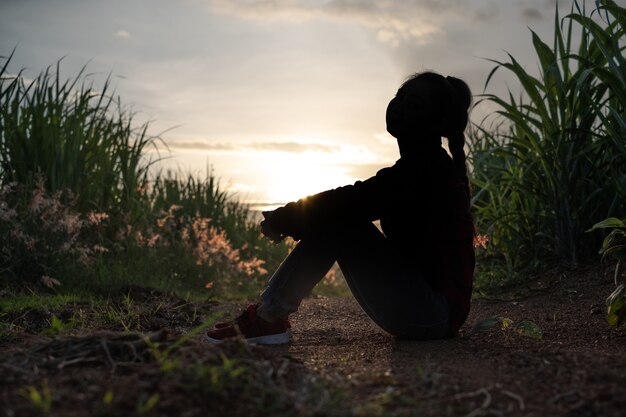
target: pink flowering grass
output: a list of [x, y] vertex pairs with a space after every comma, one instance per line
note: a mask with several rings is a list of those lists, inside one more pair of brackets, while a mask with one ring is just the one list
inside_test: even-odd
[[94, 87], [94, 78], [83, 70], [74, 78], [63, 80], [60, 62], [48, 68], [32, 80], [7, 73], [12, 56], [0, 58], [0, 188], [0, 283], [15, 286], [38, 284], [62, 290], [80, 286], [106, 287], [131, 284], [207, 291], [214, 296], [219, 291], [228, 292], [230, 288], [255, 290], [266, 281], [267, 270], [276, 267], [288, 252], [288, 244], [274, 245], [261, 236], [254, 212], [223, 189], [211, 171], [207, 177], [160, 175], [150, 178], [147, 171], [154, 160], [147, 150], [161, 139], [148, 134], [148, 124], [135, 125], [131, 111], [111, 92], [108, 78], [101, 86]]
[[[75, 286], [77, 278], [85, 280], [81, 285], [122, 285], [136, 282], [153, 286], [194, 289], [210, 295], [235, 289], [258, 288], [266, 279], [265, 261], [255, 256], [251, 256], [247, 246], [235, 248], [224, 231], [214, 226], [209, 218], [186, 215], [179, 205], [172, 205], [167, 211], [155, 213], [152, 221], [143, 224], [111, 223], [108, 213], [98, 212], [81, 213], [70, 203], [62, 203], [62, 192], [48, 193], [45, 189], [45, 182], [41, 178], [30, 192], [14, 183], [0, 188], [0, 277], [9, 286], [40, 285], [51, 288], [61, 286], [69, 279]], [[91, 284], [88, 280], [100, 280]], [[79, 276], [69, 276], [78, 272]]]
[[178, 247], [192, 257], [196, 265], [211, 272], [211, 283], [215, 282], [222, 287], [233, 286], [242, 286], [245, 280], [254, 280], [266, 275], [267, 271], [264, 267], [265, 261], [253, 256], [243, 256], [241, 250], [233, 247], [224, 230], [219, 230], [211, 224], [211, 219], [202, 217], [191, 217], [180, 212], [181, 207], [173, 204], [166, 212], [156, 219], [154, 228], [150, 228], [146, 234], [138, 232], [134, 233], [137, 245], [141, 247], [159, 249]]
[[59, 271], [63, 263], [76, 262], [88, 269], [93, 265], [95, 254], [106, 250], [94, 228], [107, 219], [105, 214], [92, 212], [87, 215], [83, 215], [76, 211], [72, 204], [62, 204], [62, 193], [58, 191], [51, 194], [45, 191], [43, 178], [38, 177], [33, 190], [28, 192], [15, 183], [0, 187], [0, 244], [2, 248], [0, 252], [0, 277], [14, 284], [27, 283], [31, 284], [37, 282], [49, 287], [61, 285]]
[[487, 235], [478, 235], [478, 234], [474, 236], [473, 243], [474, 248], [479, 248], [486, 249], [489, 240], [489, 236]]

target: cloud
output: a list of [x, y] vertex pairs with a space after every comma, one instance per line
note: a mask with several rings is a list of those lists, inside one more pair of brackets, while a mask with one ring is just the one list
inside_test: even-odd
[[175, 149], [189, 149], [215, 151], [239, 151], [243, 150], [266, 151], [274, 151], [292, 153], [319, 152], [320, 153], [333, 153], [339, 151], [340, 147], [319, 143], [282, 142], [259, 142], [237, 143], [230, 142], [226, 143], [221, 142], [215, 143], [200, 141], [178, 141], [167, 144], [169, 147]]
[[399, 41], [395, 33], [391, 31], [384, 29], [380, 29], [377, 33], [377, 40], [383, 44], [387, 44], [392, 47], [395, 48], [399, 46]]
[[[1, 78], [0, 76], [0, 80], [4, 80], [8, 81], [19, 80], [25, 84], [25, 85], [29, 85], [33, 83], [35, 80], [34, 78], [26, 77], [20, 73], [15, 73], [5, 72]], [[5, 57], [0, 57], [0, 58], [4, 58]]]
[[380, 0], [330, 0], [320, 5], [318, 1], [304, 0], [258, 0], [254, 1], [236, 0], [210, 0], [210, 11], [243, 19], [267, 21], [274, 20], [297, 22], [314, 19], [339, 20], [343, 22], [351, 22], [373, 30], [380, 42], [395, 47], [401, 42], [410, 42], [425, 43], [434, 35], [440, 32], [438, 13], [457, 10], [458, 3], [466, 3], [461, 0], [420, 0], [402, 1]]
[[315, 152], [326, 153], [330, 153], [338, 151], [339, 147], [324, 144], [312, 143], [284, 142], [257, 142], [248, 144], [248, 148], [256, 150], [274, 151], [278, 151], [294, 153]]
[[115, 38], [116, 37], [123, 38], [129, 38], [131, 35], [131, 33], [125, 30], [118, 30], [118, 31], [114, 33]]
[[521, 13], [522, 13], [523, 18], [527, 21], [539, 20], [543, 19], [543, 15], [541, 11], [535, 8], [531, 7], [529, 8], [524, 8]]
[[[370, 32], [373, 40], [385, 48], [397, 65], [405, 72], [429, 69], [423, 67], [424, 62], [434, 62], [438, 57], [462, 54], [476, 56], [478, 47], [474, 45], [466, 46], [474, 40], [480, 42], [484, 27], [490, 28], [501, 25], [503, 20], [508, 18], [511, 11], [502, 5], [501, 0], [328, 0], [324, 1], [314, 0], [207, 0], [211, 13], [264, 24], [277, 22], [286, 24], [322, 20], [360, 27]], [[511, 0], [517, 20], [522, 8], [540, 8], [534, 3], [547, 0]], [[451, 65], [457, 65], [455, 60]]]

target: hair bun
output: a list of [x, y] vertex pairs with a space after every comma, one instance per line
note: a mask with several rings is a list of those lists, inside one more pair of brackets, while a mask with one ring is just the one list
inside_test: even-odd
[[469, 110], [472, 102], [472, 95], [471, 91], [466, 83], [462, 80], [458, 78], [451, 76], [445, 76], [446, 80], [452, 87], [456, 93], [457, 97], [456, 96], [457, 101], [464, 111]]

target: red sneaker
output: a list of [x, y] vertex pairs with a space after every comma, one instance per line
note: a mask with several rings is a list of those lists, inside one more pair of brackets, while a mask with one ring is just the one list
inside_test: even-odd
[[283, 319], [273, 322], [269, 322], [262, 319], [256, 315], [258, 305], [252, 304], [241, 315], [233, 321], [229, 322], [218, 323], [211, 329], [205, 333], [206, 340], [214, 344], [220, 344], [223, 340], [241, 336], [249, 343], [258, 344], [283, 344], [289, 342], [291, 335], [291, 326], [289, 320]]
[[212, 329], [220, 329], [231, 326], [235, 324], [235, 320], [228, 320], [230, 321], [219, 322], [214, 324]]
[[[238, 319], [243, 317], [243, 316], [247, 314], [247, 309], [251, 307], [252, 306], [248, 306], [241, 314], [240, 316], [235, 319], [228, 320], [223, 322], [218, 322], [214, 324], [212, 329], [219, 329], [229, 327], [234, 325]], [[255, 312], [256, 310], [260, 304], [258, 303], [256, 304], [255, 305]]]

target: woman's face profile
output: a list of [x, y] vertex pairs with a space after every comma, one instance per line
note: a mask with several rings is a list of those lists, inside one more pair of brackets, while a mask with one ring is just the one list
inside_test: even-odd
[[389, 102], [386, 113], [386, 117], [387, 131], [393, 136], [397, 138], [424, 133], [429, 134], [432, 130], [434, 113], [432, 96], [433, 92], [431, 87], [425, 82], [419, 79], [415, 79], [407, 82], [399, 89], [395, 97]]

